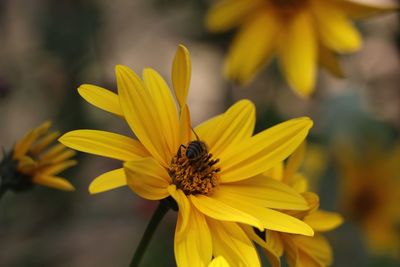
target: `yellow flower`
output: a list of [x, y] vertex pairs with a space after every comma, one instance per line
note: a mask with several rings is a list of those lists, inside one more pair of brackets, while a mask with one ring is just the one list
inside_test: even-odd
[[287, 121], [253, 136], [255, 121], [255, 107], [249, 100], [240, 100], [225, 112], [201, 124], [192, 131], [189, 110], [186, 103], [191, 75], [191, 66], [189, 52], [184, 46], [179, 46], [172, 67], [172, 83], [179, 108], [179, 112], [168, 85], [160, 75], [152, 69], [144, 69], [142, 81], [132, 70], [124, 66], [116, 66], [118, 95], [104, 89], [90, 85], [84, 85], [79, 88], [79, 93], [89, 102], [100, 108], [122, 117], [126, 120], [138, 140], [113, 133], [91, 130], [80, 130], [69, 132], [60, 138], [60, 142], [70, 147], [81, 151], [113, 158], [123, 161], [123, 167], [101, 175], [92, 182], [89, 189], [93, 194], [129, 184], [131, 189], [145, 199], [176, 203], [179, 209], [174, 243], [175, 255], [178, 266], [207, 266], [213, 257], [223, 256], [231, 266], [260, 266], [255, 247], [240, 227], [239, 223], [262, 229], [266, 228], [279, 231], [309, 235], [313, 235], [312, 229], [305, 223], [293, 217], [280, 212], [274, 209], [307, 210], [308, 206], [304, 198], [292, 189], [280, 182], [261, 174], [287, 158], [303, 141], [312, 125], [310, 118], [300, 118]]
[[245, 230], [253, 240], [264, 248], [272, 267], [280, 267], [281, 263], [280, 259], [284, 253], [290, 267], [299, 267], [303, 266], [312, 267], [323, 267], [331, 265], [333, 259], [331, 246], [328, 241], [321, 233], [332, 230], [342, 224], [343, 220], [341, 216], [336, 213], [319, 210], [319, 198], [315, 193], [307, 192], [307, 179], [297, 171], [303, 159], [305, 145], [301, 145], [289, 159], [285, 168], [281, 165], [270, 171], [266, 172], [267, 176], [275, 178], [289, 185], [301, 193], [308, 201], [310, 208], [306, 211], [288, 211], [286, 212], [302, 220], [312, 227], [316, 234], [312, 237], [295, 234], [291, 234], [268, 230], [263, 233], [256, 234], [252, 228], [246, 226]]
[[394, 150], [388, 151], [381, 148], [377, 148], [368, 143], [369, 148], [361, 154], [356, 152], [352, 146], [342, 146], [337, 157], [339, 164], [339, 170], [341, 175], [340, 186], [340, 200], [345, 213], [349, 219], [355, 221], [361, 226], [370, 249], [374, 253], [381, 254], [392, 253], [393, 256], [399, 256], [400, 246], [400, 231], [398, 227], [400, 220], [400, 211], [399, 207], [400, 199], [400, 146], [398, 145]]
[[74, 187], [65, 179], [57, 176], [57, 174], [70, 167], [76, 164], [76, 161], [70, 159], [75, 155], [75, 151], [68, 149], [62, 144], [51, 145], [59, 136], [59, 132], [48, 132], [51, 122], [46, 122], [38, 127], [30, 131], [20, 140], [16, 143], [11, 153], [5, 156], [1, 164], [1, 175], [2, 181], [1, 186], [8, 190], [20, 191], [28, 189], [35, 184], [54, 188], [67, 191], [73, 191]]
[[206, 21], [207, 26], [211, 31], [218, 32], [225, 31], [235, 27], [240, 27], [239, 32], [234, 40], [226, 59], [224, 72], [229, 79], [242, 83], [250, 82], [255, 75], [264, 65], [268, 63], [274, 54], [277, 56], [281, 69], [288, 82], [297, 94], [303, 97], [308, 96], [313, 92], [315, 86], [316, 66], [318, 62], [336, 75], [343, 76], [336, 58], [336, 53], [346, 53], [353, 52], [359, 49], [362, 43], [360, 34], [350, 20], [386, 11], [395, 10], [394, 6], [379, 6], [347, 0], [221, 0], [209, 11]]

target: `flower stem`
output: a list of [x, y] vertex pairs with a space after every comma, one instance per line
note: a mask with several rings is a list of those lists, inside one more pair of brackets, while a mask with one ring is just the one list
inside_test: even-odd
[[136, 250], [129, 266], [130, 267], [138, 267], [140, 262], [155, 231], [160, 222], [169, 209], [169, 207], [163, 203], [161, 202], [160, 202], [151, 219], [148, 225]]

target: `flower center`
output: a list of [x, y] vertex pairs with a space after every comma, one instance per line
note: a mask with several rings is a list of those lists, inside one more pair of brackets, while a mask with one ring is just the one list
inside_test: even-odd
[[278, 10], [281, 15], [285, 17], [290, 16], [297, 13], [298, 9], [302, 8], [307, 4], [308, 0], [269, 0], [271, 1], [273, 6]]
[[215, 164], [219, 162], [219, 159], [212, 159], [212, 154], [208, 152], [208, 149], [205, 143], [199, 140], [190, 142], [187, 146], [181, 145], [177, 153], [172, 160], [168, 171], [173, 183], [187, 195], [203, 194], [204, 195], [209, 194], [218, 184], [220, 168], [216, 167]]

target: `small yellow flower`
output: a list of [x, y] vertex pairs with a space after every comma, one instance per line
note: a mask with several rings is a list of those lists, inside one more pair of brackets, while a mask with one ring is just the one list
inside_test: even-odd
[[249, 100], [240, 100], [225, 112], [199, 125], [192, 130], [189, 110], [186, 103], [191, 75], [191, 64], [188, 50], [182, 44], [178, 47], [172, 68], [172, 81], [178, 108], [167, 84], [159, 74], [152, 69], [144, 69], [142, 80], [126, 66], [116, 66], [118, 95], [104, 89], [90, 85], [84, 85], [79, 88], [79, 93], [89, 102], [100, 108], [124, 118], [127, 122], [138, 140], [113, 133], [91, 130], [78, 130], [67, 133], [59, 139], [65, 145], [81, 151], [117, 159], [123, 161], [123, 167], [101, 175], [92, 182], [89, 189], [92, 194], [127, 185], [136, 193], [145, 199], [160, 200], [165, 203], [176, 203], [179, 209], [175, 237], [175, 256], [178, 267], [195, 266], [207, 266], [213, 257], [223, 256], [231, 266], [260, 266], [256, 249], [239, 224], [250, 225], [259, 229], [270, 229], [285, 232], [307, 235], [313, 235], [312, 229], [302, 221], [274, 209], [307, 210], [308, 206], [304, 198], [294, 190], [280, 182], [261, 174], [278, 164], [290, 155], [303, 142], [313, 122], [308, 118], [299, 118], [282, 123], [253, 136], [255, 121], [255, 107]]
[[265, 173], [268, 177], [273, 177], [289, 185], [297, 191], [303, 194], [309, 204], [309, 209], [306, 211], [288, 211], [286, 212], [302, 220], [312, 227], [316, 233], [313, 237], [294, 234], [284, 233], [268, 230], [258, 235], [248, 225], [245, 229], [248, 234], [253, 240], [264, 248], [272, 267], [281, 267], [281, 262], [280, 258], [285, 254], [288, 263], [290, 267], [299, 267], [303, 266], [312, 267], [322, 267], [331, 266], [333, 259], [331, 246], [328, 241], [321, 233], [332, 230], [342, 224], [343, 220], [341, 216], [336, 213], [319, 210], [319, 198], [315, 193], [307, 192], [307, 179], [297, 171], [303, 160], [305, 146], [303, 143], [289, 159], [286, 167], [279, 166]]
[[240, 27], [239, 32], [234, 40], [227, 57], [225, 64], [225, 74], [229, 79], [242, 83], [250, 82], [255, 75], [264, 65], [268, 63], [274, 54], [277, 56], [282, 72], [290, 85], [298, 95], [304, 97], [308, 96], [314, 91], [317, 67], [318, 62], [336, 75], [343, 76], [336, 58], [336, 53], [346, 53], [353, 52], [359, 49], [362, 43], [360, 34], [349, 19], [355, 19], [386, 11], [395, 10], [394, 6], [379, 6], [347, 0], [221, 0], [209, 11], [206, 21], [207, 26], [211, 31], [218, 32], [225, 31], [235, 27]]
[[337, 159], [339, 163], [339, 171], [341, 176], [340, 185], [340, 198], [343, 209], [349, 220], [353, 220], [360, 225], [362, 229], [371, 252], [378, 254], [391, 254], [394, 256], [400, 256], [400, 231], [398, 227], [400, 223], [400, 211], [399, 207], [400, 199], [400, 145], [390, 151], [368, 144], [369, 148], [361, 154], [358, 154], [351, 145], [347, 146], [342, 145], [340, 150], [337, 154]]
[[51, 125], [50, 121], [45, 123], [30, 131], [20, 140], [15, 145], [11, 153], [5, 156], [1, 164], [1, 176], [2, 180], [1, 186], [7, 190], [21, 191], [27, 189], [36, 184], [66, 191], [73, 191], [74, 187], [66, 179], [56, 176], [62, 171], [76, 164], [76, 161], [70, 159], [75, 155], [75, 151], [68, 149], [61, 144], [50, 145], [59, 137], [59, 132], [48, 132]]

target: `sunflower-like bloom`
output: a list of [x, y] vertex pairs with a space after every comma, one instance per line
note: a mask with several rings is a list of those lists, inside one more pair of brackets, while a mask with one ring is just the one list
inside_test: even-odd
[[382, 148], [373, 148], [368, 144], [369, 148], [361, 154], [356, 152], [353, 146], [342, 146], [340, 154], [337, 158], [339, 165], [339, 173], [341, 174], [340, 187], [340, 195], [341, 205], [348, 219], [358, 223], [362, 229], [366, 240], [371, 252], [378, 254], [391, 254], [396, 257], [400, 256], [400, 230], [398, 227], [400, 223], [400, 211], [399, 207], [400, 199], [400, 144], [394, 150], [388, 151]]
[[359, 18], [378, 13], [396, 9], [392, 6], [376, 6], [347, 0], [221, 0], [209, 11], [206, 21], [207, 26], [211, 31], [218, 32], [225, 31], [235, 27], [240, 27], [239, 32], [234, 40], [226, 59], [224, 72], [226, 77], [239, 83], [245, 83], [251, 81], [257, 72], [271, 59], [274, 54], [277, 56], [282, 72], [290, 85], [299, 96], [309, 96], [313, 91], [315, 86], [317, 62], [338, 76], [343, 76], [335, 54], [353, 52], [359, 49], [361, 45], [361, 36], [350, 20]]
[[211, 263], [207, 266], [210, 267], [230, 267], [230, 266], [227, 262], [222, 256], [218, 256], [217, 258], [213, 259]]
[[253, 135], [255, 123], [255, 107], [249, 100], [240, 100], [225, 112], [201, 124], [192, 130], [189, 110], [186, 103], [191, 75], [191, 66], [189, 52], [184, 46], [179, 46], [172, 67], [172, 82], [179, 109], [167, 84], [157, 72], [150, 68], [144, 69], [142, 81], [129, 67], [121, 66], [116, 67], [118, 95], [104, 89], [90, 85], [84, 85], [79, 88], [79, 93], [89, 102], [100, 108], [120, 116], [125, 119], [138, 140], [113, 133], [91, 130], [78, 130], [67, 133], [59, 139], [65, 145], [78, 150], [117, 159], [123, 161], [123, 167], [101, 175], [92, 182], [89, 189], [92, 193], [108, 190], [128, 184], [133, 191], [145, 199], [172, 202], [179, 208], [174, 245], [175, 255], [178, 266], [207, 266], [213, 257], [223, 256], [230, 265], [258, 267], [260, 263], [254, 246], [239, 225], [239, 223], [261, 229], [267, 229], [313, 236], [313, 230], [302, 221], [274, 209], [305, 210], [309, 208], [304, 198], [294, 190], [279, 181], [263, 176], [262, 173], [278, 164], [290, 155], [303, 142], [313, 122], [308, 118], [301, 118], [290, 120], [257, 134]]
[[331, 246], [328, 241], [321, 233], [332, 230], [342, 224], [343, 220], [341, 216], [337, 213], [319, 210], [319, 198], [315, 193], [307, 192], [308, 180], [301, 174], [297, 172], [303, 158], [305, 145], [302, 145], [289, 159], [287, 164], [284, 168], [283, 165], [277, 167], [273, 170], [266, 173], [267, 176], [275, 178], [287, 184], [302, 194], [308, 201], [310, 208], [305, 211], [288, 211], [286, 212], [302, 220], [312, 227], [316, 234], [312, 237], [268, 230], [263, 233], [256, 234], [248, 225], [245, 229], [249, 236], [257, 243], [263, 247], [270, 262], [272, 267], [280, 267], [281, 263], [280, 259], [284, 254], [290, 267], [299, 267], [303, 266], [312, 267], [325, 267], [331, 265], [333, 259]]
[[30, 131], [20, 140], [15, 144], [11, 152], [5, 155], [0, 165], [0, 184], [3, 191], [11, 190], [16, 191], [22, 191], [30, 188], [36, 184], [66, 191], [73, 191], [74, 187], [66, 179], [56, 176], [61, 172], [70, 167], [76, 164], [76, 161], [71, 159], [75, 154], [75, 151], [68, 149], [62, 144], [51, 145], [59, 136], [59, 132], [49, 132], [51, 122], [46, 122]]

